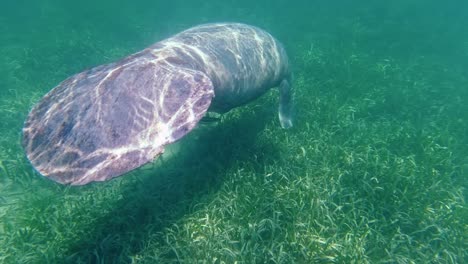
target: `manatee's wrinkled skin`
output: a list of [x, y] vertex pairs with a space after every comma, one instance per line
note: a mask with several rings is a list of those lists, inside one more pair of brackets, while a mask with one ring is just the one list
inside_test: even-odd
[[272, 87], [280, 86], [280, 104], [279, 113], [281, 125], [286, 128], [292, 126], [290, 114], [291, 109], [290, 74], [287, 56], [280, 43], [262, 29], [242, 24], [226, 23], [201, 25], [187, 30], [116, 62], [96, 67], [70, 77], [61, 83], [42, 98], [31, 110], [23, 128], [23, 143], [28, 159], [39, 173], [62, 184], [82, 185], [94, 181], [104, 181], [123, 174], [153, 160], [164, 151], [164, 146], [179, 139], [193, 129], [207, 111], [224, 112], [253, 100]]

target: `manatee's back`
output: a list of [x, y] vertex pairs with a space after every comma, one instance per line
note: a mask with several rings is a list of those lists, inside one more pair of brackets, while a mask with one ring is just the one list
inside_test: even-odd
[[290, 79], [290, 74], [287, 55], [281, 44], [267, 32], [256, 27], [238, 23], [224, 23], [222, 24], [210, 24], [202, 25], [186, 30], [164, 41], [157, 43], [149, 48], [160, 54], [166, 54], [166, 61], [171, 64], [178, 65], [201, 71], [207, 74], [212, 81], [215, 89], [215, 97], [210, 107], [211, 111], [224, 112], [253, 100], [272, 87], [278, 86], [283, 79]]

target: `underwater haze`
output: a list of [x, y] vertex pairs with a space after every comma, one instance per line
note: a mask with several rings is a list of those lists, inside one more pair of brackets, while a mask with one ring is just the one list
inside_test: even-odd
[[[468, 1], [397, 0], [393, 1], [235, 0], [222, 1], [142, 0], [65, 1], [57, 0], [1, 0], [0, 5], [0, 263], [468, 263], [468, 210], [466, 206], [468, 174]], [[28, 162], [21, 144], [22, 128], [29, 111], [46, 93], [69, 76], [95, 66], [115, 61], [193, 26], [211, 22], [241, 22], [265, 29], [285, 45], [294, 75], [294, 128], [282, 129], [277, 117], [279, 90], [273, 89], [257, 100], [223, 115], [219, 121], [202, 124], [156, 161], [113, 180], [81, 186], [60, 185], [39, 175]]]

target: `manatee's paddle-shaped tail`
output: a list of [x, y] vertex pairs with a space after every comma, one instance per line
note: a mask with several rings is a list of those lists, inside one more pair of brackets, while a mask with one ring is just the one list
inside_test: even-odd
[[214, 95], [214, 90], [211, 80], [202, 72], [179, 68], [163, 63], [154, 63], [157, 59], [148, 49], [117, 62], [97, 67], [70, 77], [47, 94], [31, 111], [26, 121], [23, 131], [23, 144], [28, 158], [37, 171], [47, 177], [64, 184], [81, 185], [94, 181], [102, 181], [119, 176], [152, 160], [163, 152], [164, 146], [179, 139], [193, 129], [206, 112]]

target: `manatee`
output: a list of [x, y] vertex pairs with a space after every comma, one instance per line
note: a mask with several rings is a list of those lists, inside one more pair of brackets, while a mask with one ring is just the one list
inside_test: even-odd
[[273, 87], [279, 87], [279, 118], [282, 128], [292, 127], [291, 112], [291, 74], [287, 55], [281, 43], [264, 30], [253, 26], [237, 23], [214, 23], [196, 26], [156, 43], [141, 51], [115, 62], [95, 67], [69, 77], [50, 91], [32, 108], [24, 124], [22, 142], [27, 157], [32, 165], [40, 174], [61, 184], [82, 185], [96, 181], [104, 181], [124, 174], [153, 160], [163, 153], [165, 146], [178, 140], [192, 130], [207, 112], [223, 113], [254, 100]]

